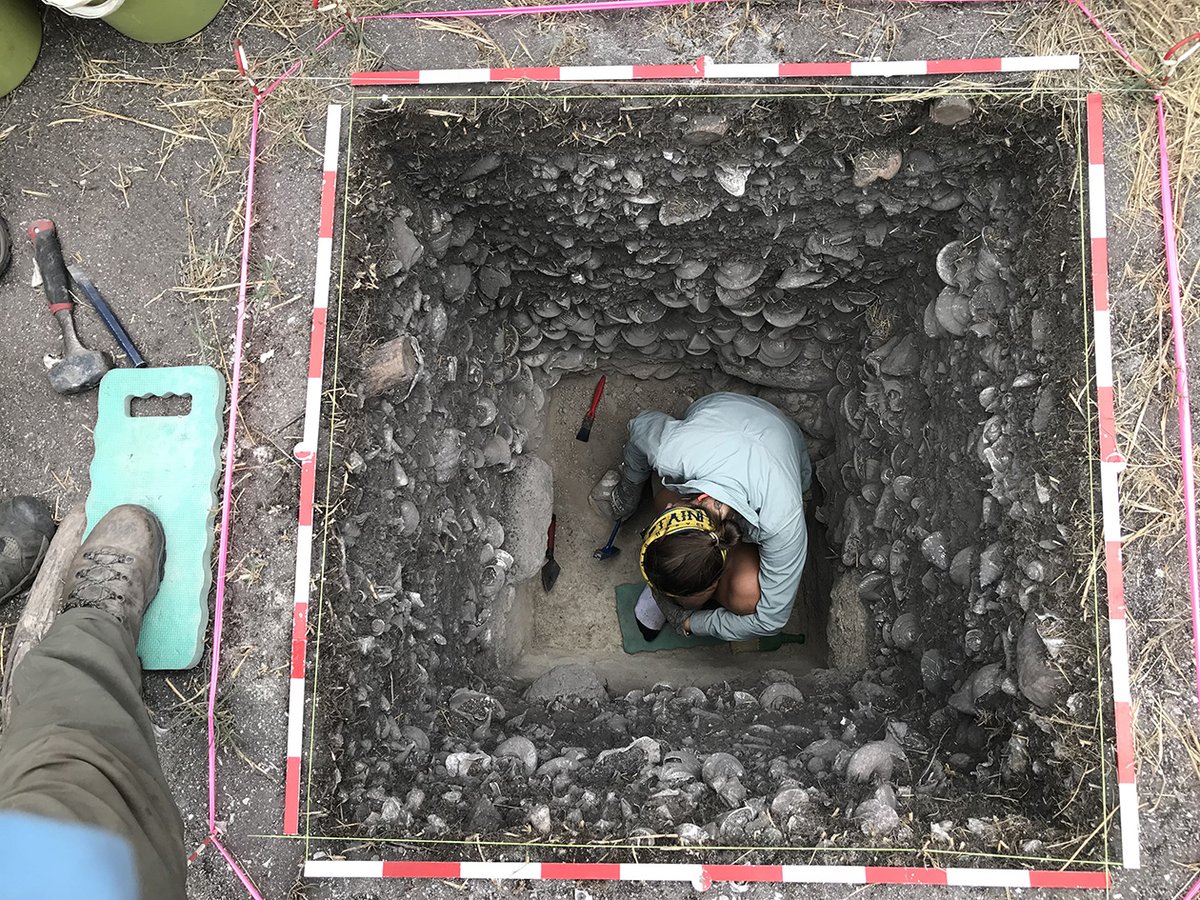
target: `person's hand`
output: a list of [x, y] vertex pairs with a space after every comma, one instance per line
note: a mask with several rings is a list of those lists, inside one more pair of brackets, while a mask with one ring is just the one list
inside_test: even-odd
[[627, 519], [635, 513], [641, 501], [644, 484], [635, 483], [623, 477], [612, 491], [610, 502], [614, 520], [622, 520]]

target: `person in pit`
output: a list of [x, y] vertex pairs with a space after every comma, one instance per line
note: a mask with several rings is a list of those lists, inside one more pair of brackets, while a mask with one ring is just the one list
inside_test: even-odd
[[796, 423], [765, 400], [731, 393], [715, 393], [692, 403], [681, 421], [656, 411], [643, 412], [629, 422], [622, 477], [611, 494], [613, 517], [622, 521], [635, 514], [652, 471], [663, 483], [654, 496], [656, 517], [643, 534], [639, 563], [647, 585], [636, 603], [636, 619], [645, 639], [653, 641], [668, 622], [685, 634], [710, 635], [730, 642], [779, 634], [790, 617], [805, 564], [808, 542], [803, 499], [812, 482], [812, 468], [806, 442]]

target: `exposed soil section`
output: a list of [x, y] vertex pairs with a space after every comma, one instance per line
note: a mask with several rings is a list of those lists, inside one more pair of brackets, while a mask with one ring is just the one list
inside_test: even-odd
[[[1058, 137], [1062, 111], [960, 100], [950, 126], [945, 103], [824, 97], [740, 100], [437, 103], [367, 113], [358, 144], [355, 223], [360, 274], [347, 303], [371, 342], [409, 335], [422, 361], [417, 379], [354, 413], [340, 516], [346, 560], [322, 657], [323, 727], [333, 757], [325, 834], [421, 839], [469, 839], [656, 848], [815, 847], [828, 862], [894, 857], [856, 847], [992, 852], [1003, 846], [1029, 859], [1099, 856], [1087, 840], [1102, 816], [1096, 764], [1077, 736], [1096, 722], [1092, 624], [1078, 613], [1093, 537], [1085, 458], [1086, 426], [1068, 404], [1085, 377], [1073, 156]], [[503, 652], [519, 586], [538, 573], [553, 494], [553, 470], [536, 456], [550, 393], [563, 375], [600, 369], [644, 379], [687, 377], [692, 388], [750, 390], [782, 407], [810, 435], [837, 576], [829, 599], [830, 651], [841, 670], [748, 672], [705, 689], [679, 679], [613, 696], [591, 669], [553, 670], [526, 691]]]

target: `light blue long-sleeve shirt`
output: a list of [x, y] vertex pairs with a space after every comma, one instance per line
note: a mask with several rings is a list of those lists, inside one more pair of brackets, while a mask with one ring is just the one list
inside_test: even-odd
[[691, 615], [690, 628], [695, 633], [730, 641], [779, 634], [790, 616], [806, 561], [807, 541], [803, 496], [811, 482], [811, 463], [804, 438], [796, 423], [767, 401], [731, 393], [715, 393], [691, 404], [681, 421], [659, 412], [644, 412], [630, 421], [624, 457], [626, 478], [637, 483], [645, 482], [652, 470], [658, 473], [667, 488], [682, 494], [705, 493], [736, 510], [750, 525], [744, 539], [760, 546], [760, 600], [753, 615], [739, 615], [723, 609], [697, 611]]

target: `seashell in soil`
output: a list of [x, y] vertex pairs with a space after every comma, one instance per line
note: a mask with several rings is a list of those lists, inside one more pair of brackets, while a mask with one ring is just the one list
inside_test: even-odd
[[769, 685], [763, 692], [759, 699], [760, 705], [765, 709], [773, 711], [784, 707], [790, 703], [798, 705], [803, 703], [803, 695], [794, 685], [786, 682], [776, 682]]
[[809, 318], [809, 306], [806, 301], [784, 297], [773, 298], [765, 303], [762, 313], [763, 318], [771, 325], [778, 328], [793, 328]]
[[803, 351], [801, 343], [785, 339], [767, 339], [761, 341], [758, 350], [758, 360], [765, 365], [772, 368], [785, 368], [797, 360]]
[[713, 176], [720, 187], [733, 197], [742, 197], [746, 191], [746, 184], [751, 169], [743, 167], [732, 167], [719, 164]]
[[643, 348], [649, 346], [657, 340], [659, 330], [650, 325], [630, 325], [622, 330], [621, 334], [626, 343], [633, 347]]
[[525, 737], [517, 735], [509, 738], [503, 742], [493, 751], [492, 756], [496, 759], [504, 759], [509, 758], [517, 760], [527, 776], [533, 775], [537, 767], [537, 750], [532, 741]]
[[688, 281], [698, 278], [707, 271], [709, 267], [709, 263], [696, 260], [685, 260], [678, 265], [674, 270], [675, 276], [681, 280]]
[[972, 321], [969, 299], [948, 286], [942, 291], [934, 302], [934, 312], [938, 325], [947, 332], [956, 336], [964, 336]]
[[758, 261], [736, 260], [727, 260], [720, 265], [714, 277], [718, 285], [730, 291], [745, 289], [756, 283], [761, 277], [765, 269], [764, 264]]
[[784, 290], [794, 290], [812, 285], [824, 277], [819, 270], [812, 270], [794, 266], [785, 270], [775, 282], [775, 287]]

